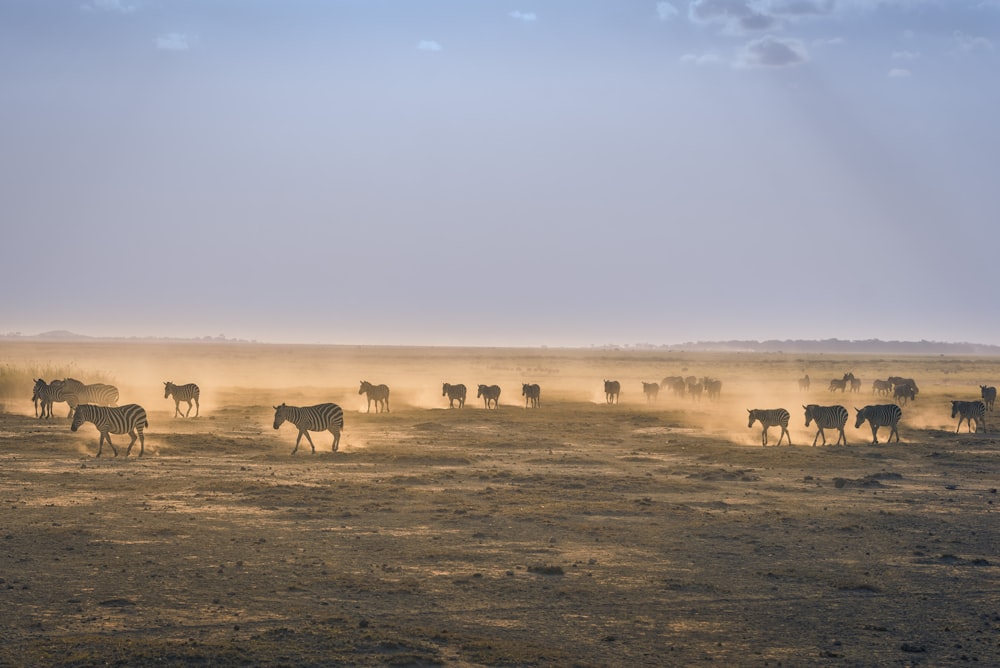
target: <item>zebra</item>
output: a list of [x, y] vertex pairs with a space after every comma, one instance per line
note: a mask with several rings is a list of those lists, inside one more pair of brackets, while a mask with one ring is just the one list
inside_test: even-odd
[[616, 381], [604, 380], [604, 389], [606, 396], [606, 404], [617, 404], [619, 400], [620, 390], [620, 382]]
[[165, 387], [164, 399], [169, 398], [172, 394], [175, 401], [175, 419], [179, 414], [179, 402], [186, 401], [188, 405], [187, 411], [184, 415], [185, 419], [189, 415], [193, 402], [196, 409], [196, 417], [199, 417], [200, 409], [200, 389], [198, 385], [193, 383], [189, 383], [184, 385], [177, 385], [169, 381], [164, 383]]
[[861, 389], [862, 385], [861, 379], [852, 377], [849, 379], [850, 387], [850, 391], [854, 393], [859, 393]]
[[997, 387], [981, 385], [981, 396], [989, 412], [993, 410], [997, 392]]
[[836, 444], [840, 444], [842, 439], [845, 446], [848, 445], [844, 428], [849, 416], [848, 412], [842, 405], [824, 406], [812, 404], [802, 406], [805, 410], [805, 426], [809, 428], [811, 421], [814, 421], [819, 429], [812, 445], [815, 446], [818, 438], [822, 436], [824, 445], [826, 445], [825, 428], [837, 429], [840, 433]]
[[687, 384], [687, 393], [692, 399], [700, 402], [702, 395], [704, 387], [701, 382], [695, 382]]
[[685, 394], [686, 388], [686, 384], [683, 378], [679, 376], [667, 376], [660, 383], [661, 388], [669, 388], [675, 395], [682, 396]]
[[[52, 406], [54, 402], [67, 401], [63, 395], [63, 382], [55, 380], [50, 383], [46, 383], [43, 379], [35, 379], [32, 397], [36, 407], [36, 416], [40, 419], [52, 417]], [[38, 408], [40, 404], [42, 414], [38, 415]]]
[[722, 382], [723, 381], [710, 379], [706, 377], [703, 383], [705, 391], [707, 394], [709, 399], [717, 399], [721, 396]]
[[124, 456], [128, 457], [136, 440], [140, 441], [140, 456], [144, 455], [144, 430], [149, 424], [146, 412], [143, 407], [137, 404], [128, 404], [118, 407], [99, 406], [90, 404], [77, 404], [70, 430], [76, 432], [84, 422], [92, 422], [100, 433], [99, 447], [96, 457], [100, 457], [106, 440], [117, 458], [118, 452], [111, 440], [110, 433], [123, 434], [127, 433], [132, 437]]
[[531, 407], [534, 408], [538, 408], [540, 401], [540, 386], [537, 384], [522, 384], [522, 394], [525, 398], [525, 408]]
[[916, 396], [916, 391], [914, 386], [904, 383], [895, 385], [894, 390], [894, 400], [901, 405], [905, 405], [908, 399], [913, 400]]
[[811, 383], [808, 373], [806, 375], [798, 380], [798, 386], [800, 391], [809, 391]]
[[67, 417], [72, 417], [77, 404], [89, 404], [114, 407], [118, 405], [119, 393], [118, 388], [112, 385], [99, 383], [95, 384], [86, 384], [74, 378], [66, 378], [58, 382], [62, 384], [62, 395], [69, 406], [69, 413]]
[[780, 445], [782, 439], [787, 435], [788, 441], [788, 445], [791, 446], [790, 435], [787, 430], [790, 418], [789, 412], [781, 407], [777, 409], [748, 409], [749, 417], [748, 428], [753, 427], [755, 421], [759, 420], [762, 426], [762, 446], [766, 446], [768, 441], [768, 429], [773, 426], [781, 426], [781, 432], [777, 445]]
[[888, 381], [892, 384], [894, 389], [900, 386], [908, 386], [912, 388], [912, 397], [914, 400], [919, 392], [919, 388], [913, 379], [898, 377], [889, 377]]
[[897, 404], [885, 404], [883, 405], [872, 405], [866, 406], [862, 409], [855, 409], [857, 413], [855, 428], [860, 428], [867, 419], [871, 427], [873, 438], [872, 445], [878, 445], [877, 433], [879, 428], [883, 426], [888, 426], [892, 428], [886, 443], [891, 442], [892, 435], [895, 434], [897, 443], [899, 442], [898, 423], [903, 413]]
[[892, 383], [887, 380], [883, 381], [878, 379], [873, 381], [872, 388], [872, 393], [882, 396], [889, 396], [892, 389]]
[[336, 452], [339, 447], [340, 438], [344, 423], [344, 416], [342, 408], [334, 403], [324, 403], [306, 407], [288, 406], [283, 403], [279, 406], [273, 406], [275, 413], [273, 427], [276, 431], [287, 420], [299, 429], [292, 455], [296, 453], [303, 435], [304, 435], [315, 454], [315, 447], [308, 431], [330, 431], [333, 435], [332, 451]]
[[659, 384], [655, 382], [649, 383], [643, 381], [642, 384], [644, 393], [648, 402], [657, 400], [660, 388]]
[[494, 409], [498, 409], [499, 405], [498, 403], [501, 392], [501, 388], [496, 385], [488, 385], [480, 384], [478, 387], [477, 398], [483, 398], [486, 410], [489, 410], [492, 403]]
[[448, 396], [450, 408], [454, 408], [454, 402], [457, 400], [459, 404], [459, 408], [463, 408], [464, 406], [467, 394], [467, 387], [463, 384], [452, 385], [448, 383], [443, 383], [442, 390], [442, 396]]
[[840, 391], [843, 393], [846, 389], [848, 383], [848, 379], [832, 379], [827, 390], [831, 392]]
[[952, 418], [960, 417], [956, 429], [958, 434], [962, 420], [967, 421], [969, 432], [972, 433], [971, 423], [974, 419], [977, 423], [977, 427], [976, 432], [978, 433], [980, 424], [985, 432], [989, 431], [985, 422], [986, 404], [982, 401], [952, 401]]
[[367, 412], [370, 412], [372, 402], [374, 401], [376, 406], [376, 413], [380, 412], [380, 405], [384, 412], [389, 412], [389, 397], [390, 389], [386, 384], [373, 385], [367, 381], [361, 381], [358, 394], [367, 394], [368, 409]]

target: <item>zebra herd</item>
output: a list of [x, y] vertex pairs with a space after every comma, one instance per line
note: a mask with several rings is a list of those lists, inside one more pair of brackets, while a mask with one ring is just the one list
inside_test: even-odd
[[[905, 405], [908, 400], [914, 400], [919, 391], [916, 383], [913, 379], [892, 376], [885, 380], [877, 379], [872, 382], [872, 394], [882, 396], [892, 396], [894, 401], [900, 405]], [[860, 393], [862, 385], [862, 380], [854, 376], [853, 372], [844, 373], [842, 378], [831, 379], [828, 386], [828, 392], [839, 392], [843, 393], [849, 389], [852, 393]], [[810, 380], [808, 374], [797, 381], [800, 391], [808, 391], [810, 387]]]
[[[848, 444], [844, 428], [849, 417], [847, 409], [840, 405], [826, 406], [812, 404], [803, 406], [806, 428], [814, 421], [818, 429], [813, 446], [821, 436], [826, 445], [825, 429], [837, 429], [840, 433], [836, 444]], [[860, 428], [867, 421], [871, 427], [874, 445], [878, 444], [877, 432], [879, 428], [887, 426], [891, 429], [887, 442], [891, 442], [892, 436], [899, 442], [898, 425], [902, 412], [899, 406], [895, 404], [871, 405], [856, 410], [855, 429]], [[770, 427], [781, 426], [781, 432], [777, 445], [781, 444], [782, 438], [788, 436], [788, 445], [792, 445], [787, 429], [790, 419], [790, 413], [784, 408], [775, 409], [748, 409], [749, 417], [748, 428], [752, 428], [758, 420], [762, 427], [762, 446], [768, 445], [768, 431]]]

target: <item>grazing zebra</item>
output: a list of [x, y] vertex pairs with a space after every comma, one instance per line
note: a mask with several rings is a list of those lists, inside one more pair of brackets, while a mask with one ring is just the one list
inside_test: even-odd
[[683, 378], [679, 376], [670, 376], [663, 379], [660, 384], [661, 387], [669, 388], [675, 395], [683, 396], [686, 390], [686, 384]]
[[872, 386], [872, 393], [882, 396], [889, 396], [892, 389], [892, 383], [887, 380], [874, 380]]
[[649, 383], [643, 381], [642, 384], [644, 393], [648, 402], [657, 400], [660, 388], [659, 384], [655, 382]]
[[717, 399], [721, 396], [722, 382], [721, 380], [716, 380], [705, 378], [703, 383], [705, 391], [709, 399]]
[[842, 392], [846, 391], [848, 380], [846, 379], [834, 379], [830, 381], [830, 383], [827, 391], [834, 392], [838, 390]]
[[762, 428], [762, 446], [766, 446], [768, 442], [768, 429], [773, 426], [781, 426], [781, 432], [777, 445], [780, 445], [782, 438], [788, 436], [788, 446], [792, 445], [787, 429], [790, 419], [790, 415], [788, 411], [782, 408], [776, 409], [748, 409], [749, 419], [748, 428], [753, 427], [755, 421], [760, 421]]
[[981, 396], [988, 410], [993, 411], [997, 392], [996, 387], [981, 385]]
[[879, 428], [883, 426], [891, 426], [891, 431], [886, 443], [891, 442], [892, 435], [895, 434], [897, 443], [899, 442], [898, 423], [901, 418], [902, 412], [899, 406], [895, 404], [887, 404], [883, 405], [872, 405], [866, 406], [862, 409], [855, 409], [857, 413], [855, 428], [860, 428], [866, 419], [871, 427], [873, 438], [872, 445], [878, 445], [877, 433]]
[[611, 404], [617, 404], [619, 399], [620, 391], [620, 381], [614, 381], [604, 380], [604, 389], [606, 396], [606, 403]]
[[805, 411], [805, 426], [809, 428], [811, 421], [814, 421], [819, 429], [812, 445], [815, 446], [818, 438], [822, 436], [824, 445], [826, 445], [825, 428], [838, 429], [840, 434], [836, 444], [840, 444], [842, 439], [845, 446], [848, 445], [844, 429], [850, 413], [841, 405], [825, 406], [811, 404], [803, 407]]
[[809, 391], [811, 383], [808, 373], [803, 378], [798, 379], [798, 386], [800, 391]]
[[198, 385], [193, 383], [182, 385], [177, 385], [169, 381], [165, 383], [165, 390], [164, 399], [169, 398], [172, 394], [175, 401], [175, 419], [179, 414], [179, 402], [186, 401], [188, 405], [187, 411], [184, 415], [185, 419], [189, 415], [193, 402], [196, 409], [196, 417], [198, 417], [200, 412], [200, 389]]
[[463, 408], [467, 394], [467, 387], [463, 384], [452, 385], [448, 383], [443, 383], [442, 392], [442, 396], [448, 396], [450, 408], [454, 408], [454, 403], [457, 399], [459, 403], [459, 408]]
[[531, 407], [534, 408], [538, 408], [540, 401], [540, 386], [537, 384], [522, 384], [522, 394], [525, 398], [525, 408]]
[[141, 405], [129, 404], [118, 407], [111, 407], [86, 404], [77, 404], [75, 414], [70, 428], [75, 433], [84, 422], [92, 422], [100, 433], [99, 449], [95, 457], [100, 457], [105, 439], [117, 458], [118, 452], [111, 440], [110, 433], [123, 434], [127, 433], [132, 437], [124, 456], [128, 457], [137, 437], [140, 442], [140, 456], [144, 455], [144, 429], [149, 425], [146, 412]]
[[[66, 400], [63, 395], [63, 382], [54, 380], [50, 383], [46, 383], [43, 379], [36, 379], [33, 390], [32, 399], [36, 406], [36, 416], [40, 419], [52, 417], [52, 406], [54, 402], [60, 402]], [[41, 415], [38, 414], [38, 406], [41, 405]]]
[[486, 410], [489, 410], [492, 403], [494, 409], [498, 409], [499, 405], [498, 403], [501, 392], [501, 388], [496, 385], [488, 385], [480, 384], [478, 387], [477, 398], [483, 398]]
[[358, 394], [366, 394], [368, 403], [368, 411], [370, 414], [371, 404], [374, 400], [376, 407], [376, 413], [380, 412], [380, 406], [385, 412], [389, 412], [389, 397], [390, 389], [386, 384], [373, 385], [367, 381], [361, 381]]
[[335, 453], [338, 449], [341, 433], [344, 423], [344, 416], [342, 408], [334, 403], [324, 403], [306, 407], [288, 406], [284, 403], [279, 406], [274, 406], [275, 412], [273, 427], [276, 431], [287, 420], [299, 429], [292, 455], [297, 452], [302, 437], [304, 434], [314, 453], [315, 447], [308, 431], [330, 431], [334, 437], [332, 449]]
[[915, 399], [916, 391], [912, 385], [906, 384], [897, 384], [894, 389], [894, 400], [901, 405], [905, 405], [908, 399], [912, 400]]
[[952, 418], [960, 417], [956, 429], [958, 434], [962, 420], [967, 421], [969, 432], [972, 433], [971, 424], [972, 420], [977, 421], [977, 427], [976, 432], [978, 433], [981, 424], [984, 432], [988, 431], [985, 421], [986, 405], [983, 401], [952, 401]]

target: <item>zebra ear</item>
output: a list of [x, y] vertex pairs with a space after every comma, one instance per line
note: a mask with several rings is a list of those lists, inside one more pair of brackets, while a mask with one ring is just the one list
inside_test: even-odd
[[751, 413], [753, 412], [749, 409], [747, 409], [748, 414], [749, 413]]

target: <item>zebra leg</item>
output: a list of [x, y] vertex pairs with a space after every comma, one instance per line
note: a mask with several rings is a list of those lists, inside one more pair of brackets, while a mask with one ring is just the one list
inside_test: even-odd
[[389, 397], [388, 394], [385, 398], [384, 403], [385, 412], [390, 412], [389, 405]]
[[131, 438], [130, 442], [127, 448], [125, 456], [127, 458], [130, 454], [132, 448], [137, 439], [136, 429], [134, 428], [128, 432]]
[[840, 435], [836, 444], [839, 445], [842, 438], [844, 446], [848, 445], [845, 432], [843, 427], [842, 427], [838, 430], [840, 431]]
[[826, 445], [825, 435], [822, 428], [819, 428], [819, 429], [814, 439], [812, 446], [815, 447], [818, 439], [822, 434], [823, 436], [823, 445]]
[[196, 414], [195, 418], [200, 416], [200, 401], [197, 396], [196, 398], [195, 396], [194, 402], [195, 404]]
[[303, 433], [305, 433], [304, 430], [300, 430], [296, 439], [295, 446], [292, 452], [290, 453], [294, 455], [297, 452]]
[[[878, 444], [877, 435], [878, 428], [876, 425], [872, 424], [871, 426], [873, 437], [872, 445], [876, 445]], [[890, 437], [891, 439], [891, 435], [890, 433]]]
[[768, 428], [763, 426], [762, 431], [762, 446], [766, 446], [767, 445], [768, 437]]
[[179, 399], [175, 399], [175, 415], [172, 417], [177, 418], [179, 415]]
[[339, 443], [341, 434], [339, 430], [340, 429], [332, 428], [330, 430], [334, 438], [332, 446], [332, 451], [337, 452], [339, 448]]
[[785, 427], [782, 424], [782, 432], [779, 436], [779, 440], [778, 445], [780, 445], [782, 437], [786, 437], [788, 445], [791, 446], [792, 444], [790, 439], [790, 435]]
[[315, 453], [315, 447], [310, 435], [309, 436], [308, 430], [306, 430], [302, 432], [305, 436], [311, 447], [312, 453]]

